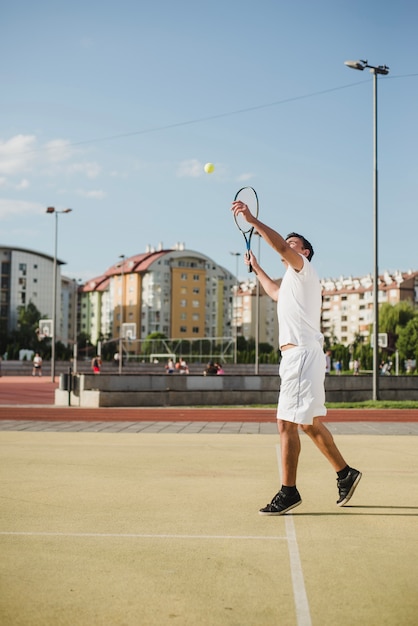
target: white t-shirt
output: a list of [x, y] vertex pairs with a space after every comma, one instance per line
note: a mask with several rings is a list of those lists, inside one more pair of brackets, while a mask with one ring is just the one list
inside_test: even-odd
[[302, 255], [304, 267], [298, 272], [289, 265], [280, 286], [277, 305], [277, 309], [279, 328], [279, 347], [290, 343], [300, 346], [307, 345], [313, 341], [322, 342], [323, 337], [320, 331], [320, 322], [322, 298], [320, 281], [315, 270], [307, 258]]

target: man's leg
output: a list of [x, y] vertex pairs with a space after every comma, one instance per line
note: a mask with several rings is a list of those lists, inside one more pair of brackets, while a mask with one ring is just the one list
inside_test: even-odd
[[321, 422], [319, 418], [314, 418], [312, 425], [301, 425], [302, 430], [309, 436], [318, 448], [330, 462], [336, 472], [341, 470], [346, 467], [347, 464], [336, 445], [332, 435], [325, 425]]
[[300, 505], [302, 501], [299, 493], [296, 488], [296, 480], [298, 461], [301, 447], [298, 429], [298, 425], [291, 422], [287, 422], [283, 420], [278, 420], [278, 428], [280, 437], [282, 475], [282, 486], [278, 493], [273, 497], [272, 501], [258, 512], [262, 515], [282, 515]]
[[278, 420], [278, 427], [280, 438], [282, 473], [282, 484], [288, 486], [295, 486], [296, 484], [297, 469], [299, 456], [301, 448], [300, 438], [298, 430], [298, 424], [291, 422], [282, 420]]
[[337, 506], [344, 506], [351, 498], [362, 476], [361, 472], [349, 466], [344, 459], [335, 443], [331, 433], [320, 420], [319, 418], [314, 418], [312, 425], [302, 425], [301, 428], [312, 440], [318, 448], [330, 462], [337, 474], [337, 485], [339, 493], [339, 497], [337, 501]]

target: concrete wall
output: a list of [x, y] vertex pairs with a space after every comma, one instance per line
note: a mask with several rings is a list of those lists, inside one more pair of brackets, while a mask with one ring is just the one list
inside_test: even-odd
[[[373, 387], [372, 376], [328, 376], [325, 381], [326, 399], [329, 402], [343, 402], [364, 401], [372, 399], [372, 389]], [[380, 400], [418, 400], [418, 376], [380, 376], [378, 382]]]
[[[55, 395], [55, 404], [61, 406], [106, 407], [172, 406], [225, 405], [273, 405], [277, 403], [280, 381], [279, 376], [253, 375], [230, 376], [160, 375], [145, 374], [140, 376], [130, 375], [104, 375], [82, 374], [71, 378], [61, 375], [60, 386]], [[328, 376], [325, 382], [327, 402], [348, 402], [368, 400], [372, 399], [372, 376]], [[404, 376], [379, 377], [380, 400], [418, 400], [418, 377]], [[68, 391], [68, 380], [72, 381], [73, 391]]]

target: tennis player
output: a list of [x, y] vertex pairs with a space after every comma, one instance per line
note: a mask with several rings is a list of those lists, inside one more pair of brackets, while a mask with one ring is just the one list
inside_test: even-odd
[[325, 397], [325, 355], [323, 349], [323, 336], [320, 331], [321, 287], [317, 274], [310, 262], [314, 253], [312, 245], [301, 234], [291, 233], [285, 238], [253, 216], [247, 206], [241, 202], [234, 202], [231, 207], [234, 214], [240, 213], [281, 257], [286, 270], [280, 287], [261, 267], [251, 250], [246, 260], [247, 265], [251, 263], [254, 272], [268, 295], [277, 302], [279, 330], [279, 345], [282, 356], [279, 371], [281, 382], [277, 413], [281, 446], [282, 486], [271, 502], [258, 512], [262, 515], [282, 515], [301, 504], [302, 500], [296, 486], [298, 462], [301, 447], [299, 433], [299, 427], [307, 434], [331, 464], [337, 474], [338, 506], [344, 506], [351, 498], [362, 476], [361, 472], [349, 466], [338, 449], [330, 432], [319, 418], [326, 416]]

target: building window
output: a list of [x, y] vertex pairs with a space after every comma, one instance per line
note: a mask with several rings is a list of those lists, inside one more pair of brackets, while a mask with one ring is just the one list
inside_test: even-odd
[[182, 333], [186, 333], [187, 331], [187, 327], [185, 326], [180, 326], [180, 332]]
[[193, 280], [195, 281], [199, 281], [200, 279], [200, 275], [198, 274], [194, 274], [193, 276]]
[[198, 326], [194, 326], [192, 329], [192, 333], [194, 334], [198, 334], [199, 332], [199, 328]]

